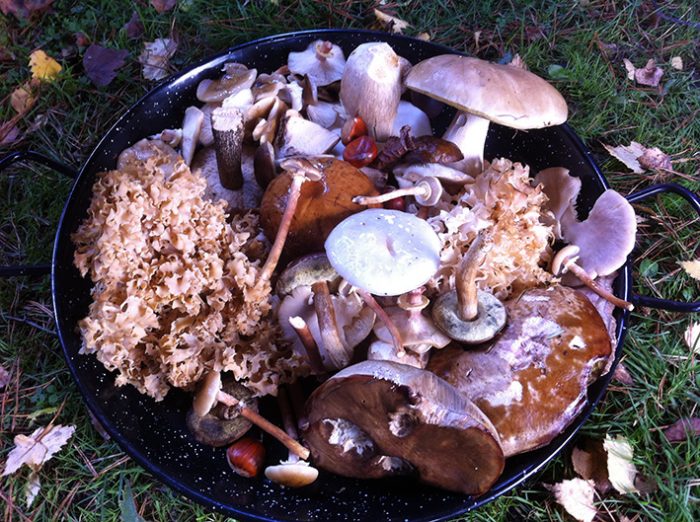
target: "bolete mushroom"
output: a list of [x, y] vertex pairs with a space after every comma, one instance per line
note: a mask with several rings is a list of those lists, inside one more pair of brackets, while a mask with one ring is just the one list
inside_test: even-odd
[[374, 478], [404, 474], [414, 474], [424, 483], [465, 494], [481, 495], [495, 483], [504, 468], [504, 458], [495, 429], [483, 413], [453, 387], [432, 373], [411, 366], [384, 361], [364, 361], [340, 371], [315, 390], [306, 403], [307, 426], [303, 433], [317, 467], [345, 476], [363, 478]]
[[208, 414], [217, 403], [222, 403], [228, 407], [237, 409], [240, 415], [276, 439], [302, 459], [307, 460], [310, 451], [292, 438], [284, 431], [267, 420], [254, 410], [246, 406], [244, 402], [222, 390], [222, 382], [220, 372], [211, 370], [204, 378], [194, 398], [192, 408], [195, 415], [202, 417]]
[[397, 114], [402, 89], [401, 72], [401, 63], [399, 57], [387, 43], [371, 42], [357, 46], [348, 58], [341, 82], [340, 98], [347, 112], [350, 117], [359, 116], [364, 120], [372, 137], [378, 141], [384, 141], [391, 135], [394, 120]]
[[451, 338], [457, 341], [468, 344], [479, 344], [494, 338], [503, 328], [506, 323], [506, 314], [505, 307], [496, 297], [489, 293], [478, 289], [476, 283], [476, 277], [481, 263], [483, 252], [482, 248], [483, 240], [483, 235], [479, 234], [474, 240], [460, 262], [456, 275], [455, 290], [444, 293], [437, 298], [432, 309], [432, 315], [436, 325]]
[[426, 59], [415, 65], [406, 77], [405, 83], [409, 89], [439, 100], [459, 110], [443, 137], [457, 144], [464, 155], [464, 166], [468, 174], [477, 175], [482, 170], [484, 145], [490, 121], [517, 129], [535, 129], [563, 123], [567, 119], [568, 111], [565, 100], [553, 86], [533, 73], [514, 67], [491, 63], [475, 58], [447, 54]]
[[548, 288], [534, 288], [526, 291], [517, 299], [508, 303], [508, 324], [497, 340], [488, 346], [465, 350], [448, 347], [433, 354], [427, 369], [444, 379], [473, 401], [491, 420], [499, 434], [506, 457], [546, 445], [562, 432], [586, 406], [587, 386], [599, 376], [612, 352], [607, 330], [596, 309], [584, 295], [571, 288], [556, 285]]

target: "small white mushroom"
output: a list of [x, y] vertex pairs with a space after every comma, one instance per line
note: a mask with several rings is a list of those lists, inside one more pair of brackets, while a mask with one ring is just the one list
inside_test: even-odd
[[196, 107], [188, 107], [185, 112], [182, 129], [182, 135], [181, 146], [182, 156], [188, 166], [191, 164], [197, 144], [198, 144], [204, 118], [202, 111]]
[[401, 99], [399, 103], [397, 113], [393, 122], [392, 131], [392, 136], [399, 136], [401, 128], [406, 125], [410, 126], [412, 134], [415, 136], [432, 135], [432, 132], [429, 118], [424, 112], [411, 103]]
[[318, 40], [309, 45], [306, 50], [299, 52], [290, 52], [288, 59], [288, 65], [290, 72], [300, 75], [307, 75], [312, 82], [318, 86], [325, 86], [337, 81], [341, 80], [346, 63], [343, 51], [339, 46], [335, 45], [328, 41]]
[[576, 202], [581, 186], [581, 179], [570, 175], [569, 170], [562, 167], [552, 167], [539, 171], [535, 177], [535, 183], [542, 185], [543, 191], [546, 195], [548, 199], [543, 207], [552, 212], [554, 219], [553, 225], [555, 234], [558, 239], [562, 239], [562, 228], [568, 228], [571, 223], [577, 221], [575, 208]]

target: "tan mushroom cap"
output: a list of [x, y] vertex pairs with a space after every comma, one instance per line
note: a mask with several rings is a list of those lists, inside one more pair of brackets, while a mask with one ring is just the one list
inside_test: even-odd
[[518, 129], [529, 129], [540, 128], [563, 123], [567, 119], [568, 111], [566, 102], [559, 92], [545, 80], [530, 72], [514, 67], [487, 62], [476, 58], [447, 54], [427, 59], [415, 65], [409, 73], [405, 81], [408, 88], [462, 110], [503, 125]]
[[298, 488], [306, 486], [314, 482], [318, 476], [318, 470], [305, 462], [296, 462], [292, 463], [283, 463], [273, 466], [268, 466], [264, 471], [266, 478], [276, 483], [287, 487]]
[[222, 382], [220, 372], [216, 371], [211, 371], [205, 376], [195, 397], [193, 403], [193, 409], [195, 413], [201, 417], [207, 414], [217, 402], [217, 396], [222, 387]]

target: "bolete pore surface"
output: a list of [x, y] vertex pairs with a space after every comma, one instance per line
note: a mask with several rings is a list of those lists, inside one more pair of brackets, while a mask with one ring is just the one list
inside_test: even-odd
[[385, 361], [364, 361], [340, 371], [313, 392], [306, 405], [308, 424], [303, 434], [317, 466], [340, 475], [361, 478], [377, 478], [395, 475], [414, 474], [424, 483], [465, 494], [478, 495], [487, 492], [504, 470], [504, 458], [495, 429], [483, 413], [453, 387], [430, 372], [406, 365]]
[[605, 324], [596, 309], [583, 294], [573, 289], [557, 285], [546, 289], [531, 289], [507, 305], [509, 322], [496, 342], [488, 348], [464, 350], [460, 348], [448, 347], [434, 354], [427, 368], [444, 379], [473, 401], [489, 418], [497, 428], [506, 457], [538, 448], [549, 443], [566, 428], [586, 404], [587, 386], [600, 375], [611, 354], [611, 345]]

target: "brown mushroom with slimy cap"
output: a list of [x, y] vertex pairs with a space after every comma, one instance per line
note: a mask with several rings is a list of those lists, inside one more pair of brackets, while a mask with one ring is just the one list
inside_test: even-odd
[[440, 200], [443, 193], [443, 188], [440, 182], [437, 178], [430, 176], [424, 176], [416, 182], [415, 186], [397, 189], [377, 196], [357, 196], [353, 197], [353, 202], [360, 205], [366, 205], [379, 204], [396, 198], [408, 196], [413, 196], [418, 204], [422, 206], [429, 207], [436, 205]]
[[342, 79], [346, 63], [343, 51], [340, 47], [328, 41], [318, 40], [313, 42], [303, 52], [290, 52], [288, 58], [288, 65], [290, 72], [301, 76], [306, 75], [316, 86], [325, 86]]
[[[305, 461], [301, 461], [296, 454], [290, 451], [287, 460], [283, 461], [276, 465], [266, 467], [264, 471], [265, 476], [271, 481], [286, 487], [297, 488], [303, 487], [311, 484], [318, 478], [318, 470]], [[284, 388], [280, 388], [278, 392], [278, 402], [284, 427], [287, 434], [294, 440], [298, 440], [298, 433], [296, 428], [296, 424], [290, 403]]]
[[432, 309], [432, 317], [438, 327], [451, 338], [457, 341], [468, 344], [478, 344], [491, 340], [502, 330], [506, 323], [506, 314], [505, 307], [496, 297], [489, 293], [478, 289], [476, 283], [476, 278], [481, 262], [483, 253], [482, 249], [483, 235], [479, 233], [460, 262], [457, 272], [455, 284], [456, 289], [443, 294], [437, 298]]
[[207, 415], [217, 403], [222, 403], [228, 407], [237, 409], [240, 415], [276, 439], [301, 458], [305, 460], [309, 455], [309, 450], [292, 438], [285, 432], [264, 418], [260, 414], [248, 407], [240, 400], [222, 390], [221, 374], [217, 371], [210, 371], [203, 379], [193, 401], [193, 413], [201, 417]]
[[504, 469], [504, 456], [494, 427], [484, 414], [470, 401], [452, 386], [432, 373], [412, 366], [384, 361], [364, 361], [340, 371], [315, 390], [306, 403], [308, 426], [302, 431], [317, 466], [340, 475], [361, 478], [375, 478], [405, 474], [416, 475], [421, 482], [453, 491], [473, 495], [484, 494], [495, 482]]
[[257, 69], [249, 69], [244, 65], [236, 63], [228, 63], [223, 66], [224, 74], [221, 78], [215, 80], [209, 79], [202, 80], [198, 85], [196, 95], [198, 100], [205, 102], [221, 102], [226, 98], [242, 90], [250, 88], [255, 81], [257, 74]]
[[413, 66], [406, 79], [406, 85], [412, 90], [436, 99], [458, 109], [458, 111], [443, 137], [457, 144], [464, 155], [464, 165], [467, 173], [476, 175], [482, 170], [484, 145], [490, 121], [517, 129], [535, 129], [563, 123], [567, 118], [568, 110], [565, 100], [553, 86], [543, 79], [527, 71], [513, 67], [491, 63], [475, 58], [448, 54], [426, 59]]
[[399, 211], [384, 209], [368, 209], [347, 218], [337, 225], [329, 235], [325, 243], [325, 250], [331, 264], [341, 276], [353, 285], [373, 294], [385, 296], [396, 296], [422, 286], [434, 275], [440, 265], [439, 254], [441, 246], [440, 241], [433, 229], [427, 222], [413, 215]]
[[560, 276], [568, 272], [573, 274], [591, 290], [596, 294], [612, 304], [616, 306], [630, 311], [634, 309], [633, 304], [617, 297], [595, 282], [594, 278], [589, 275], [582, 267], [577, 264], [579, 258], [580, 248], [576, 245], [568, 245], [560, 250], [552, 259], [551, 270], [555, 276]]
[[397, 113], [402, 90], [401, 63], [399, 57], [387, 43], [379, 42], [372, 42], [358, 45], [348, 57], [341, 83], [340, 98], [349, 116], [359, 116], [364, 120], [372, 137], [380, 142], [391, 136], [393, 123]]
[[473, 401], [490, 419], [498, 432], [506, 457], [532, 450], [547, 444], [563, 432], [587, 405], [587, 387], [601, 374], [612, 352], [607, 330], [598, 312], [586, 297], [576, 290], [558, 285], [547, 288], [531, 288], [508, 304], [509, 323], [496, 341], [488, 346], [465, 350], [458, 347], [448, 347], [433, 354], [427, 368], [444, 379]]

